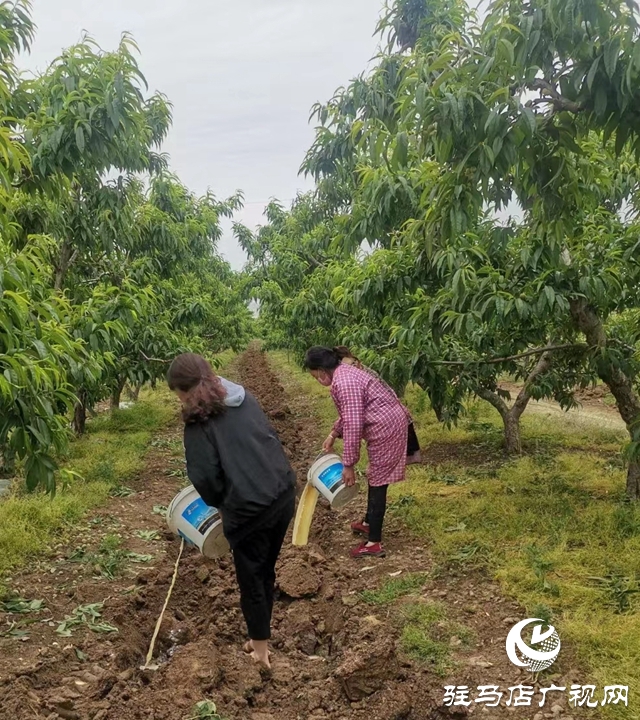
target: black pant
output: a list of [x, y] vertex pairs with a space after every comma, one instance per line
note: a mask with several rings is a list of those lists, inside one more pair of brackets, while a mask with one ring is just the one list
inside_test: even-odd
[[284, 506], [281, 511], [266, 523], [244, 537], [233, 549], [233, 556], [240, 593], [241, 608], [247, 625], [249, 637], [253, 640], [268, 640], [271, 636], [271, 621], [275, 581], [275, 566], [289, 525], [295, 511], [295, 501], [292, 497], [291, 502]]
[[412, 422], [408, 427], [407, 452], [407, 456], [411, 456], [420, 450], [420, 447], [416, 432]]
[[386, 508], [387, 495], [388, 485], [378, 486], [368, 486], [368, 501], [367, 512], [364, 520], [369, 526], [369, 542], [381, 542], [382, 536], [382, 529]]

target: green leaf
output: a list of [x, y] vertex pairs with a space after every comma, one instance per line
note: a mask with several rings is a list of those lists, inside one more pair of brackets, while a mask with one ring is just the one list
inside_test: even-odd
[[536, 132], [537, 126], [537, 122], [535, 114], [531, 108], [524, 107], [522, 113], [522, 117], [524, 122], [528, 130], [530, 135], [532, 135]]
[[603, 119], [606, 113], [608, 101], [606, 88], [601, 84], [599, 84], [596, 89], [594, 109], [597, 117]]
[[408, 135], [404, 132], [399, 132], [396, 138], [396, 146], [394, 154], [398, 164], [402, 167], [406, 166], [408, 157]]
[[75, 133], [76, 143], [78, 149], [80, 153], [83, 153], [85, 149], [85, 142], [84, 133], [83, 129], [81, 125], [77, 125], [75, 129]]
[[624, 125], [620, 125], [617, 130], [616, 134], [615, 147], [615, 151], [616, 155], [620, 155], [629, 136], [629, 130], [628, 126]]
[[503, 37], [499, 42], [504, 49], [506, 56], [506, 58], [510, 66], [513, 66], [515, 61], [514, 48], [513, 44]]
[[492, 109], [486, 121], [484, 130], [486, 134], [490, 137], [492, 136], [499, 123], [500, 119], [498, 112], [494, 109]]
[[555, 293], [553, 289], [549, 286], [544, 286], [544, 293], [547, 299], [549, 309], [552, 309], [555, 299]]
[[609, 77], [612, 78], [616, 68], [619, 56], [619, 46], [617, 38], [612, 38], [607, 44], [604, 51], [604, 59], [605, 69]]
[[522, 299], [518, 298], [515, 301], [516, 311], [521, 319], [525, 319], [528, 314], [528, 306]]
[[596, 74], [602, 56], [598, 56], [593, 62], [591, 66], [587, 75], [587, 85], [590, 92], [591, 92], [593, 84]]
[[424, 83], [419, 83], [416, 93], [416, 110], [420, 115], [423, 114], [425, 108], [426, 92], [426, 87]]

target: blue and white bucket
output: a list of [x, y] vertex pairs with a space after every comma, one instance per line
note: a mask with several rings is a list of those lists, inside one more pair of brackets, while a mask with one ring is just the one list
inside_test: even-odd
[[195, 547], [206, 557], [214, 559], [225, 555], [229, 550], [229, 545], [223, 533], [221, 516], [218, 510], [206, 504], [193, 486], [188, 486], [179, 493], [172, 501], [168, 508], [166, 517], [169, 528], [176, 534]]
[[343, 465], [340, 457], [332, 453], [322, 455], [317, 459], [308, 471], [308, 482], [316, 488], [330, 503], [333, 509], [337, 509], [342, 507], [352, 500], [358, 493], [357, 485], [346, 486], [342, 479]]

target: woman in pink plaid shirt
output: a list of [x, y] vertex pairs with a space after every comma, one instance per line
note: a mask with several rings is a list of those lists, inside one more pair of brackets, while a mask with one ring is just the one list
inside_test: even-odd
[[370, 373], [351, 364], [343, 363], [340, 350], [323, 347], [312, 347], [306, 354], [305, 365], [318, 382], [330, 389], [339, 417], [323, 446], [326, 451], [330, 451], [336, 438], [341, 437], [344, 443], [343, 456], [343, 479], [346, 485], [353, 485], [356, 481], [354, 468], [359, 460], [362, 439], [366, 442], [369, 461], [367, 473], [369, 487], [367, 515], [363, 521], [351, 523], [352, 530], [368, 539], [350, 552], [354, 558], [373, 556], [384, 557], [385, 553], [382, 543], [382, 528], [385, 512], [388, 485], [404, 480], [407, 457], [407, 437], [411, 417], [390, 387]]

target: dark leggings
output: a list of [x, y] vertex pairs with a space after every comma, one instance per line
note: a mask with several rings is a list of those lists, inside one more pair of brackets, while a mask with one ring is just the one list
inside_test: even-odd
[[407, 456], [412, 456], [421, 449], [419, 443], [415, 429], [414, 424], [410, 423], [408, 427], [407, 452]]
[[388, 485], [376, 486], [369, 485], [368, 490], [368, 499], [367, 512], [363, 521], [369, 525], [369, 541], [374, 543], [381, 542], [382, 536], [382, 529], [386, 508], [387, 495]]
[[271, 635], [270, 629], [274, 598], [275, 574], [275, 566], [290, 522], [295, 510], [295, 502], [294, 498], [267, 524], [253, 531], [239, 542], [232, 551], [240, 593], [241, 608], [246, 622], [250, 639], [260, 641], [269, 639]]

